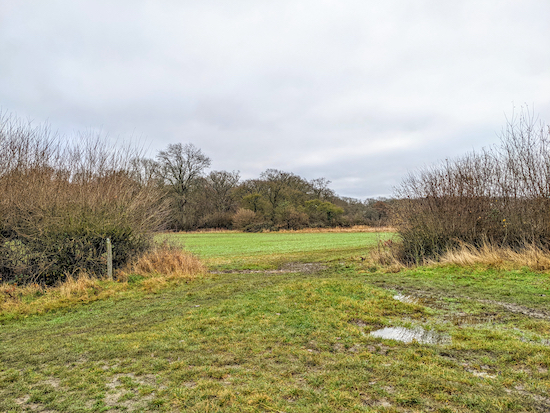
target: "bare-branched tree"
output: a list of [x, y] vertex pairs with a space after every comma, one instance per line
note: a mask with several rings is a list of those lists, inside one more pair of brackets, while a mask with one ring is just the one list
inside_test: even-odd
[[183, 145], [179, 143], [169, 145], [167, 150], [158, 152], [157, 159], [159, 165], [158, 172], [165, 185], [169, 199], [170, 199], [173, 213], [173, 218], [176, 229], [186, 229], [188, 225], [189, 219], [187, 215], [186, 207], [189, 200], [189, 195], [198, 178], [202, 176], [204, 170], [210, 166], [211, 160], [198, 148], [191, 144], [187, 144]]

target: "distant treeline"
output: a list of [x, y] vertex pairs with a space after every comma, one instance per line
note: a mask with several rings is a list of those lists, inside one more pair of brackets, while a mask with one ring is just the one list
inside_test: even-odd
[[364, 201], [337, 196], [329, 187], [330, 181], [324, 178], [313, 179], [309, 181], [295, 174], [274, 169], [266, 169], [257, 179], [241, 180], [238, 171], [211, 171], [206, 175], [205, 171], [210, 165], [210, 159], [192, 144], [172, 144], [164, 151], [160, 151], [156, 159], [138, 159], [134, 161], [133, 178], [142, 185], [156, 185], [168, 204], [169, 212], [166, 222], [167, 228], [175, 230], [190, 230], [208, 228], [220, 228], [253, 231], [285, 229], [299, 229], [307, 227], [326, 227], [360, 225], [387, 225], [388, 212], [391, 199], [368, 199]]
[[175, 144], [158, 153], [155, 159], [145, 159], [135, 147], [113, 148], [102, 139], [80, 134], [68, 140], [53, 133], [46, 127], [33, 125], [0, 113], [0, 282], [53, 284], [83, 270], [100, 276], [105, 270], [105, 239], [110, 238], [114, 245], [114, 268], [120, 268], [151, 247], [154, 233], [163, 230], [191, 230], [203, 228], [230, 228], [253, 231], [363, 224], [372, 225], [386, 225], [390, 201], [373, 199], [364, 201], [338, 197], [328, 186], [330, 182], [323, 178], [308, 181], [292, 173], [269, 169], [262, 173], [258, 179], [241, 180], [238, 172], [216, 171], [206, 173], [211, 161], [201, 150], [190, 144]]

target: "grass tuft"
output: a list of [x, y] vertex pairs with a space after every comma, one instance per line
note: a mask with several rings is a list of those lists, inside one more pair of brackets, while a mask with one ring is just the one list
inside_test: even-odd
[[118, 271], [117, 280], [99, 279], [86, 272], [81, 272], [76, 276], [68, 275], [64, 281], [53, 287], [41, 286], [37, 284], [20, 285], [4, 283], [0, 285], [0, 318], [17, 318], [22, 315], [39, 314], [84, 303], [105, 299], [124, 292], [131, 288], [151, 292], [166, 287], [169, 281], [189, 281], [206, 272], [206, 268], [201, 261], [190, 253], [165, 245], [144, 254], [124, 269]]
[[452, 264], [461, 266], [484, 265], [496, 268], [505, 269], [527, 267], [533, 270], [540, 271], [545, 271], [550, 269], [550, 252], [532, 244], [525, 244], [522, 248], [517, 250], [506, 247], [496, 246], [489, 243], [484, 243], [481, 247], [476, 247], [470, 244], [463, 243], [460, 247], [448, 251], [439, 258], [438, 263], [443, 264]]
[[391, 239], [383, 240], [378, 241], [378, 246], [370, 251], [370, 260], [366, 263], [370, 265], [374, 264], [376, 269], [378, 265], [383, 267], [385, 272], [395, 273], [399, 272], [403, 269], [407, 268], [402, 259], [401, 260], [399, 245]]
[[120, 277], [125, 278], [132, 274], [139, 275], [147, 278], [156, 275], [160, 275], [168, 279], [180, 279], [191, 280], [206, 272], [206, 268], [202, 262], [196, 257], [190, 253], [179, 248], [174, 247], [164, 244], [163, 245], [142, 255], [125, 269], [120, 273]]
[[98, 278], [90, 276], [87, 272], [81, 272], [78, 277], [68, 276], [64, 282], [59, 285], [58, 290], [60, 297], [67, 299], [69, 299], [77, 297], [81, 299], [87, 299], [90, 295], [90, 291], [100, 289]]

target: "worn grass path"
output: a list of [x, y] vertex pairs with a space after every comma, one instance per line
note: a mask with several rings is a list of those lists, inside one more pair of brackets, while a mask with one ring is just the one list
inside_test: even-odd
[[[378, 237], [323, 238], [303, 237], [295, 241], [269, 233], [262, 251], [257, 234], [239, 234], [240, 246], [235, 249], [235, 237], [196, 235], [174, 236], [205, 259], [213, 270], [237, 270], [231, 273], [213, 274], [187, 284], [174, 282], [149, 292], [143, 290], [137, 277], [123, 294], [38, 316], [3, 321], [0, 327], [0, 411], [74, 412], [139, 411], [230, 412], [367, 412], [371, 411], [508, 412], [549, 411], [550, 322], [511, 311], [483, 299], [529, 306], [531, 295], [534, 308], [542, 309], [549, 304], [549, 274], [450, 267], [416, 269], [390, 274], [360, 260], [376, 245]], [[452, 342], [441, 345], [408, 344], [372, 337], [369, 332], [384, 326], [424, 327], [449, 336]], [[237, 272], [245, 269], [279, 268], [285, 261], [322, 262], [325, 268], [315, 272]], [[391, 298], [397, 292], [416, 295], [417, 301], [406, 303]]]

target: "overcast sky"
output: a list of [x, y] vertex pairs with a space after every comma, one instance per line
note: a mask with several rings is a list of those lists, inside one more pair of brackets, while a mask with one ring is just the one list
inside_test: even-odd
[[77, 131], [94, 131], [119, 140], [134, 139], [149, 150], [150, 156], [174, 143], [193, 143], [212, 159], [213, 170], [240, 170], [242, 178], [253, 178], [268, 167], [293, 172], [307, 179], [324, 177], [332, 181], [331, 187], [340, 195], [360, 198], [389, 195], [407, 171], [498, 142], [498, 135], [514, 108], [527, 103], [544, 122], [550, 123], [550, 0], [402, 0], [270, 0], [133, 1], [119, 0], [0, 0], [0, 110], [40, 123], [45, 121], [67, 136]]

